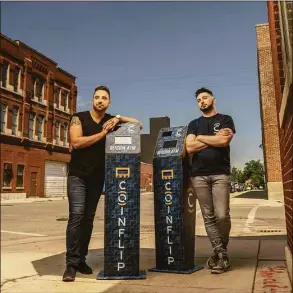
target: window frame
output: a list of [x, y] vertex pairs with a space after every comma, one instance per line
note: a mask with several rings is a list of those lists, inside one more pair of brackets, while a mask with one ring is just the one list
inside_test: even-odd
[[[1, 103], [1, 107], [0, 112], [1, 110], [0, 117], [0, 123], [1, 121], [0, 129], [0, 133], [6, 133], [7, 126], [8, 112], [8, 104]], [[5, 112], [3, 122], [2, 119], [2, 113], [4, 113], [4, 111], [2, 111], [2, 106], [5, 106]], [[2, 130], [2, 126], [3, 124], [3, 128]]]
[[[61, 123], [58, 119], [56, 122], [55, 120], [55, 141], [58, 146], [60, 142], [60, 127]], [[58, 132], [58, 136], [57, 135]], [[58, 139], [56, 138], [58, 137]], [[57, 130], [58, 128], [58, 131]]]
[[[1, 179], [2, 181], [2, 189], [12, 189], [11, 182], [12, 184], [13, 176], [13, 163], [9, 161], [4, 161], [3, 164], [3, 174]], [[6, 169], [5, 168], [5, 164], [10, 164], [11, 166], [11, 178], [8, 186], [5, 186], [4, 183], [5, 170], [8, 170]]]
[[[290, 56], [292, 56], [292, 48], [290, 45], [290, 38], [288, 22], [289, 22], [287, 9], [287, 5], [286, 1], [279, 1], [278, 5], [279, 7], [280, 23], [281, 37], [283, 45], [282, 47], [283, 63], [284, 69], [288, 67], [290, 62]], [[286, 74], [286, 70], [284, 70], [285, 76]]]
[[68, 125], [69, 124], [65, 123], [63, 125], [63, 146], [67, 146], [68, 138]]
[[[12, 129], [11, 127], [12, 135], [13, 135], [17, 136], [18, 132], [18, 128], [19, 116], [19, 107], [14, 105], [12, 109]], [[17, 109], [16, 114], [15, 116], [14, 113], [15, 115], [14, 110]], [[16, 120], [16, 124], [14, 124], [14, 117]], [[14, 126], [15, 128], [15, 134], [14, 131]]]
[[[21, 163], [18, 163], [16, 166], [16, 189], [24, 189], [24, 185], [25, 179], [24, 181], [25, 173], [25, 164]], [[22, 186], [18, 186], [18, 168], [19, 166], [23, 166], [22, 175]]]
[[21, 68], [18, 67], [14, 68], [14, 81], [13, 88], [15, 92], [18, 92], [20, 87], [19, 81], [20, 69]]
[[[9, 80], [9, 68], [10, 68], [8, 60], [7, 62], [5, 59], [1, 65], [1, 87], [8, 89], [6, 88], [8, 88]], [[4, 70], [6, 67], [6, 70], [4, 71]], [[4, 76], [3, 74], [5, 72]], [[4, 79], [2, 78], [5, 77]], [[6, 82], [3, 82], [4, 81]]]
[[41, 102], [39, 103], [43, 103], [44, 97], [44, 87], [45, 83], [43, 79], [38, 77], [37, 79], [36, 77], [34, 84], [35, 82], [34, 87], [34, 95], [36, 99], [36, 101]]
[[[42, 139], [44, 136], [44, 122], [45, 118], [44, 115], [39, 114], [37, 118], [37, 133], [38, 141], [42, 141]], [[40, 124], [41, 121], [41, 126]]]
[[[35, 133], [35, 125], [36, 113], [34, 112], [30, 112], [29, 115], [29, 139], [34, 139]], [[31, 123], [30, 123], [32, 120], [32, 136], [30, 136], [31, 127], [30, 129], [30, 127]], [[31, 119], [31, 115], [33, 115], [33, 119]]]

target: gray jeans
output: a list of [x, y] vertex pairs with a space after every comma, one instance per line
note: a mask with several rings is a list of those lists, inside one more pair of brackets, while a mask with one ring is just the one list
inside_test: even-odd
[[229, 175], [221, 175], [199, 176], [192, 177], [192, 184], [196, 194], [202, 213], [205, 225], [206, 231], [212, 245], [212, 246], [216, 253], [226, 251], [229, 240], [229, 236], [231, 228], [230, 209], [229, 205], [230, 203]]

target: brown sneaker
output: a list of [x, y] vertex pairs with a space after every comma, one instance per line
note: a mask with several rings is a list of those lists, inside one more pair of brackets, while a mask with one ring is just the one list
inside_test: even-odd
[[219, 259], [218, 254], [214, 252], [214, 254], [208, 259], [207, 264], [207, 268], [209, 269], [213, 269], [217, 264]]
[[211, 273], [214, 274], [221, 274], [231, 269], [231, 267], [229, 259], [226, 253], [219, 253], [218, 256], [219, 258], [216, 266], [215, 266], [211, 269]]

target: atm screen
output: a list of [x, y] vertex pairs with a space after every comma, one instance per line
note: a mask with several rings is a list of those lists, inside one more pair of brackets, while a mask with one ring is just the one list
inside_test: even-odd
[[172, 140], [170, 141], [165, 141], [163, 145], [163, 148], [175, 148], [177, 144], [177, 140]]
[[172, 131], [166, 131], [168, 132], [163, 132], [162, 137], [172, 136], [170, 135], [172, 135]]
[[115, 136], [115, 142], [113, 143], [118, 144], [124, 144], [128, 145], [132, 144], [132, 140], [131, 137], [121, 137], [117, 136], [116, 138]]

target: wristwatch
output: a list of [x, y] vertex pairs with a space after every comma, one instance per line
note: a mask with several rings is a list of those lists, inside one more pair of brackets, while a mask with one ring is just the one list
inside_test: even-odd
[[121, 115], [118, 114], [114, 117], [117, 118], [120, 122]]

